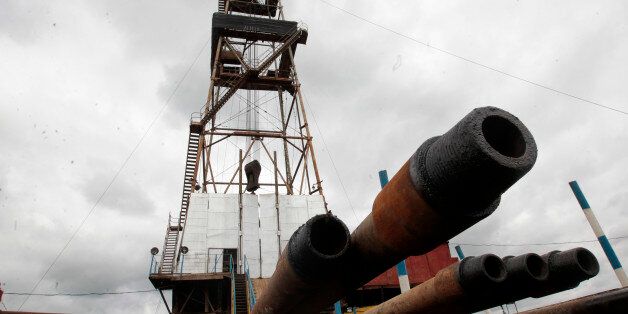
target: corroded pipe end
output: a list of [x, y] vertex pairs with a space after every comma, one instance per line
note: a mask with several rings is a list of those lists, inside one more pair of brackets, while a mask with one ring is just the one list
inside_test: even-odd
[[533, 136], [522, 122], [515, 116], [501, 109], [493, 107], [476, 108], [442, 136], [429, 139], [417, 150], [411, 159], [410, 172], [414, 185], [424, 196], [429, 204], [439, 210], [463, 216], [482, 218], [487, 216], [495, 210], [499, 203], [501, 194], [511, 186], [530, 170], [536, 161], [537, 149]]
[[350, 234], [345, 224], [338, 218], [330, 214], [321, 214], [313, 217], [298, 229], [291, 237], [288, 244], [287, 257], [288, 261], [295, 272], [305, 280], [314, 280], [321, 277], [329, 277], [329, 274], [339, 270], [350, 244]]
[[588, 250], [584, 248], [575, 248], [567, 251], [550, 253], [547, 257], [550, 270], [550, 276], [553, 279], [562, 281], [567, 280], [580, 282], [591, 278], [597, 275], [599, 271], [599, 263], [593, 254]]
[[544, 281], [548, 278], [549, 272], [549, 268], [547, 262], [537, 254], [531, 253], [527, 253], [519, 256], [508, 258], [504, 258], [504, 262], [507, 270], [509, 279], [511, 278], [517, 284], [527, 284]]
[[534, 295], [538, 289], [546, 284], [549, 274], [549, 268], [547, 262], [539, 255], [532, 253], [529, 253], [517, 256], [508, 256], [503, 258], [508, 275], [503, 288], [497, 293], [502, 303], [510, 303]]
[[533, 297], [538, 298], [577, 287], [582, 281], [587, 280], [597, 275], [599, 271], [599, 263], [593, 254], [585, 248], [575, 248], [564, 252], [558, 251], [551, 251], [541, 257], [548, 263], [549, 270], [549, 274], [547, 282], [544, 286], [533, 294]]
[[486, 254], [478, 257], [467, 257], [460, 262], [458, 269], [458, 281], [463, 288], [470, 293], [481, 295], [491, 295], [507, 277], [507, 272], [503, 261], [495, 255], [491, 254]]

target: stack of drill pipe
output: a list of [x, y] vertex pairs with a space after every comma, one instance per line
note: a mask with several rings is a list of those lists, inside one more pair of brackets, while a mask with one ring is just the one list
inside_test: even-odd
[[532, 253], [529, 253], [517, 256], [508, 256], [503, 258], [507, 273], [507, 277], [502, 286], [495, 294], [496, 305], [511, 303], [524, 298], [530, 297], [533, 291], [546, 284], [549, 274], [549, 268], [547, 262], [539, 255]]
[[587, 280], [597, 275], [599, 271], [599, 265], [594, 255], [585, 248], [576, 248], [566, 251], [552, 251], [542, 256], [532, 253], [524, 254], [516, 257], [508, 256], [503, 258], [508, 276], [499, 291], [495, 295], [495, 299], [501, 304], [511, 303], [529, 297], [538, 298], [577, 287], [582, 281]]
[[[514, 257], [506, 257], [503, 261], [491, 254], [475, 257], [470, 257], [441, 271], [433, 278], [412, 289], [381, 304], [367, 313], [375, 314], [380, 313], [469, 313], [520, 300], [529, 297], [539, 297], [573, 288], [581, 282], [596, 275], [598, 268], [597, 260], [588, 250], [578, 248], [561, 253], [553, 252], [543, 257], [530, 253]], [[548, 265], [547, 260], [557, 259]]]
[[[530, 170], [536, 161], [537, 149], [532, 135], [520, 120], [506, 111], [492, 107], [484, 107], [473, 110], [445, 134], [426, 140], [376, 197], [371, 212], [351, 235], [351, 245], [347, 253], [347, 263], [339, 266], [344, 268], [318, 288], [317, 293], [311, 294], [300, 300], [300, 312], [305, 313], [318, 312], [378, 275], [408, 256], [424, 254], [490, 215], [498, 206], [502, 194]], [[278, 268], [269, 282], [276, 282], [283, 276]], [[266, 293], [259, 299], [262, 304], [269, 302]], [[254, 312], [260, 313], [257, 303]], [[281, 289], [291, 289], [287, 285]]]
[[279, 260], [272, 278], [254, 306], [253, 313], [293, 313], [300, 312], [300, 302], [309, 295], [316, 294], [325, 281], [338, 274], [343, 268], [346, 263], [346, 254], [350, 244], [350, 234], [344, 223], [331, 214], [313, 216], [292, 235], [284, 252]]
[[368, 314], [393, 313], [467, 313], [500, 304], [491, 297], [500, 288], [507, 278], [506, 267], [500, 258], [491, 254], [476, 257], [469, 257], [438, 272], [434, 277], [404, 293], [381, 304], [377, 307], [366, 312]]

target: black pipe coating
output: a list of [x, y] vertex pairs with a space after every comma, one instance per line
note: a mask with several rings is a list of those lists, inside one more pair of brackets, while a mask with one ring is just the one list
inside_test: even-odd
[[476, 257], [467, 257], [460, 262], [458, 269], [458, 280], [460, 284], [465, 290], [474, 295], [483, 296], [487, 296], [491, 295], [498, 290], [501, 285], [507, 277], [507, 272], [503, 261], [495, 255], [491, 254], [487, 254]]
[[481, 219], [493, 212], [499, 204], [501, 195], [505, 191], [530, 170], [536, 161], [537, 149], [533, 136], [521, 121], [513, 115], [501, 109], [493, 107], [481, 107], [473, 110], [445, 134], [428, 140], [417, 150], [411, 159], [410, 174], [414, 185], [424, 196], [430, 205], [444, 211], [454, 212], [459, 215]]
[[[338, 218], [330, 214], [322, 214], [313, 217], [295, 231], [289, 241], [287, 251], [287, 259], [295, 273], [304, 279], [309, 280], [313, 280], [323, 277], [329, 277], [329, 273], [341, 269], [348, 249], [350, 245], [350, 234], [345, 224]], [[321, 276], [321, 272], [325, 273], [325, 276]]]
[[588, 250], [584, 248], [575, 248], [567, 251], [552, 251], [542, 256], [543, 259], [547, 261], [549, 269], [549, 274], [547, 284], [541, 289], [537, 290], [533, 297], [537, 298], [577, 287], [582, 281], [587, 280], [595, 276], [599, 273], [599, 263], [593, 254]]
[[529, 253], [517, 256], [508, 256], [503, 258], [506, 269], [508, 275], [504, 283], [504, 287], [498, 293], [500, 299], [503, 304], [514, 302], [514, 301], [529, 297], [540, 287], [545, 284], [549, 276], [549, 268], [547, 262], [539, 255], [532, 253]]

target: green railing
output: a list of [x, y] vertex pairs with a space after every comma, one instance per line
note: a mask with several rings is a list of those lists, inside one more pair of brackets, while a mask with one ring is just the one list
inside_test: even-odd
[[246, 256], [244, 256], [244, 266], [246, 277], [249, 293], [249, 309], [252, 310], [256, 302], [256, 297], [254, 288], [251, 277], [250, 278], [250, 273]]
[[235, 282], [235, 272], [233, 263], [233, 259], [232, 255], [229, 255], [229, 267], [231, 278], [231, 282], [232, 292], [231, 290], [232, 296], [232, 313], [235, 314], [236, 312], [236, 301]]

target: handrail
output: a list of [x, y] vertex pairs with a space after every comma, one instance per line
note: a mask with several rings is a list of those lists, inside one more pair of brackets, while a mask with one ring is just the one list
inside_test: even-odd
[[249, 290], [249, 301], [250, 307], [248, 307], [252, 310], [256, 302], [256, 297], [254, 288], [251, 277], [250, 278], [250, 273], [246, 256], [245, 254], [244, 259], [244, 267]]

